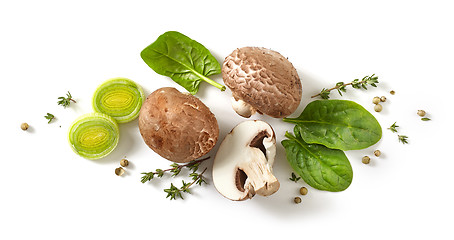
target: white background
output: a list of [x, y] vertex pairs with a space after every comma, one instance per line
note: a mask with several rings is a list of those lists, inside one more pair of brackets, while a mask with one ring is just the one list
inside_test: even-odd
[[[0, 5], [0, 104], [1, 108], [0, 141], [0, 239], [149, 239], [178, 237], [182, 239], [244, 239], [277, 237], [294, 239], [452, 239], [453, 192], [452, 122], [451, 117], [454, 56], [453, 13], [448, 1], [159, 1], [2, 1]], [[219, 195], [211, 182], [211, 168], [207, 176], [210, 184], [194, 188], [192, 195], [185, 195], [185, 200], [169, 201], [162, 190], [170, 185], [171, 180], [179, 186], [181, 179], [159, 179], [147, 184], [140, 183], [141, 172], [167, 167], [171, 162], [161, 158], [144, 144], [138, 131], [137, 120], [120, 126], [121, 136], [117, 149], [106, 158], [96, 161], [85, 160], [72, 152], [66, 139], [67, 130], [72, 121], [81, 114], [91, 112], [91, 94], [103, 80], [115, 77], [127, 77], [142, 85], [147, 94], [165, 85], [184, 90], [168, 78], [155, 73], [140, 58], [140, 51], [155, 40], [159, 35], [170, 30], [179, 31], [205, 45], [220, 62], [237, 47], [258, 46], [274, 49], [287, 57], [297, 69], [303, 84], [303, 97], [300, 108], [291, 116], [297, 116], [311, 100], [310, 96], [340, 81], [346, 82], [374, 73], [379, 76], [379, 87], [365, 91], [349, 89], [343, 98], [332, 92], [332, 98], [355, 100], [374, 114], [383, 127], [383, 139], [368, 149], [346, 152], [354, 171], [353, 183], [347, 190], [337, 193], [319, 191], [308, 186], [309, 192], [298, 206], [292, 202], [303, 182], [295, 183], [288, 180], [292, 171], [285, 158], [284, 148], [279, 144], [274, 170], [282, 189], [268, 198], [257, 196], [250, 201], [232, 202]], [[224, 92], [203, 83], [197, 96], [216, 114], [220, 127], [220, 140], [238, 123], [244, 120], [231, 110], [229, 91]], [[278, 143], [292, 126], [277, 119], [255, 115], [252, 119], [264, 119], [275, 128]], [[57, 105], [57, 97], [64, 95], [68, 89], [78, 102], [67, 109]], [[397, 120], [400, 133], [409, 136], [409, 144], [403, 146], [387, 128]], [[132, 163], [123, 177], [115, 176], [114, 170], [125, 155]], [[372, 97], [384, 95], [388, 97], [382, 113], [373, 112]], [[361, 157], [372, 153], [377, 148], [384, 154], [379, 158], [373, 157], [369, 165], [361, 164]], [[416, 114], [417, 109], [425, 109], [432, 121], [422, 122]], [[44, 117], [48, 111], [58, 118], [49, 125]], [[28, 122], [32, 128], [25, 132], [20, 129], [21, 122]], [[211, 78], [222, 83], [221, 74]], [[397, 91], [394, 96], [389, 94], [390, 89]], [[213, 157], [219, 143], [209, 155]], [[211, 161], [203, 164], [210, 169]]]

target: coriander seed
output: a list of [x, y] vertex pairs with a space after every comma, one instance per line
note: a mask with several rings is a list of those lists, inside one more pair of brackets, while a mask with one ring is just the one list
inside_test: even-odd
[[294, 200], [295, 203], [298, 204], [302, 202], [301, 198], [299, 197], [295, 197]]
[[381, 97], [380, 98], [381, 103], [382, 102], [386, 102], [386, 98], [387, 97], [383, 96]]
[[115, 174], [118, 176], [122, 176], [125, 172], [125, 170], [121, 167], [119, 167], [115, 169]]
[[24, 131], [26, 131], [29, 127], [30, 126], [26, 123], [22, 123], [21, 125], [21, 129]]
[[366, 156], [365, 155], [362, 159], [362, 163], [367, 164], [371, 163], [370, 162], [370, 157]]
[[381, 112], [383, 108], [382, 105], [378, 104], [377, 103], [374, 107], [374, 110], [377, 112]]
[[418, 110], [417, 113], [417, 115], [421, 116], [419, 117], [424, 117], [426, 114], [427, 113], [423, 110]]
[[306, 195], [308, 193], [308, 189], [305, 187], [301, 187], [300, 190], [300, 194], [302, 195]]
[[394, 89], [393, 91], [392, 89], [390, 92], [391, 95], [394, 95], [395, 93]]
[[378, 97], [374, 97], [372, 101], [374, 104], [378, 104], [380, 102], [380, 98], [377, 96]]
[[120, 165], [123, 167], [127, 167], [129, 165], [129, 161], [127, 159], [123, 159], [120, 161]]
[[375, 150], [374, 153], [375, 156], [378, 157], [381, 155], [381, 151], [379, 150]]

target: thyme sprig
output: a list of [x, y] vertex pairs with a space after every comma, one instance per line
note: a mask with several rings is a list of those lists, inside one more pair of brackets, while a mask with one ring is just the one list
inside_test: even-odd
[[302, 177], [297, 177], [293, 171], [291, 174], [291, 178], [289, 178], [289, 180], [294, 181], [296, 184], [301, 178]]
[[172, 182], [169, 188], [163, 190], [167, 193], [166, 199], [170, 197], [170, 201], [179, 198], [183, 199], [183, 193], [190, 193], [189, 188], [195, 184], [198, 185], [202, 185], [203, 183], [207, 183], [202, 174], [208, 169], [206, 167], [201, 173], [197, 173], [197, 169], [198, 170], [201, 163], [210, 158], [208, 157], [201, 159], [192, 161], [186, 164], [181, 165], [176, 163], [170, 164], [171, 168], [165, 169], [157, 169], [154, 171], [141, 173], [144, 174], [141, 179], [141, 183], [147, 183], [145, 182], [150, 181], [156, 177], [162, 178], [166, 172], [171, 173], [170, 177], [174, 177], [180, 174], [182, 169], [186, 167], [192, 172], [188, 175], [192, 180], [192, 182], [186, 182], [182, 179], [182, 186], [178, 188]]
[[[404, 135], [397, 135], [398, 137], [398, 141], [402, 143], [403, 144], [408, 144], [408, 136]], [[396, 133], [399, 131], [396, 129], [400, 126], [396, 125], [396, 122], [394, 122], [388, 129], [394, 133]]]
[[170, 198], [170, 200], [176, 200], [177, 197], [184, 199], [182, 193], [191, 193], [190, 191], [190, 187], [194, 184], [196, 184], [200, 186], [204, 183], [207, 183], [203, 177], [204, 172], [208, 169], [206, 168], [199, 174], [195, 172], [192, 173], [188, 176], [192, 177], [192, 182], [186, 182], [182, 179], [182, 186], [178, 189], [172, 182], [170, 188], [164, 190], [167, 194], [166, 198]]
[[171, 177], [175, 177], [176, 176], [181, 172], [182, 168], [186, 167], [193, 172], [197, 171], [200, 164], [202, 162], [210, 158], [208, 157], [201, 159], [192, 161], [186, 164], [180, 165], [176, 163], [170, 164], [171, 168], [163, 170], [161, 169], [157, 169], [153, 172], [143, 172], [144, 176], [142, 176], [141, 181], [143, 183], [148, 182], [146, 181], [151, 181], [155, 176], [160, 178], [163, 177], [165, 172], [169, 172], [172, 173]]
[[392, 124], [388, 129], [394, 133], [398, 132], [397, 131], [396, 127], [397, 128], [400, 127], [396, 125], [396, 122]]
[[76, 103], [76, 102], [72, 97], [69, 91], [68, 91], [66, 95], [68, 97], [58, 97], [59, 101], [58, 102], [57, 101], [58, 105], [62, 105], [65, 108], [69, 106], [71, 102]]
[[56, 119], [54, 115], [50, 113], [46, 113], [48, 114], [44, 116], [48, 121], [48, 125], [49, 124], [55, 119]]
[[398, 135], [398, 139], [400, 143], [401, 142], [404, 144], [408, 144], [408, 140], [407, 142], [408, 137], [404, 135]]
[[311, 98], [315, 98], [315, 97], [319, 96], [324, 99], [329, 99], [329, 95], [332, 90], [337, 90], [340, 95], [342, 96], [342, 92], [346, 92], [347, 91], [346, 87], [350, 85], [354, 88], [356, 89], [360, 89], [362, 88], [366, 90], [368, 85], [375, 87], [377, 87], [378, 80], [378, 76], [375, 76], [375, 74], [370, 75], [372, 76], [366, 76], [361, 79], [362, 80], [356, 79], [353, 80], [353, 81], [349, 83], [339, 82], [333, 87], [328, 89], [324, 88], [318, 94], [311, 96]]

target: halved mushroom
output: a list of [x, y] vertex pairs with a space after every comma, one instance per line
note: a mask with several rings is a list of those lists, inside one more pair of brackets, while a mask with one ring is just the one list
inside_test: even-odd
[[276, 152], [276, 143], [274, 131], [270, 125], [264, 121], [253, 120], [240, 123], [227, 135], [221, 144], [216, 154], [213, 164], [213, 182], [218, 192], [227, 198], [233, 200], [243, 200], [251, 198], [256, 194], [264, 196], [268, 196], [276, 192], [280, 186], [279, 182], [272, 173], [272, 166]]
[[300, 79], [296, 70], [288, 60], [278, 52], [269, 49], [258, 47], [244, 47], [235, 50], [230, 55], [225, 58], [222, 69], [223, 80], [232, 93], [232, 106], [237, 113], [242, 116], [247, 118], [256, 112], [265, 114], [275, 118], [282, 118], [288, 116], [296, 110], [301, 100], [302, 94], [302, 87]]

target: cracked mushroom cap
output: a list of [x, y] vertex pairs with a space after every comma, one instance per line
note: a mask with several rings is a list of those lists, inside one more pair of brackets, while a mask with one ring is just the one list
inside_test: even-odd
[[161, 156], [171, 161], [179, 163], [189, 162], [198, 158], [208, 153], [216, 144], [219, 134], [219, 129], [217, 121], [214, 115], [206, 105], [197, 98], [189, 94], [183, 94], [176, 89], [169, 87], [165, 87], [157, 90], [149, 95], [142, 106], [139, 116], [139, 129], [145, 143], [153, 150]]
[[214, 159], [212, 176], [214, 185], [220, 194], [229, 199], [239, 201], [251, 198], [256, 194], [264, 196], [268, 196], [274, 193], [279, 189], [280, 185], [278, 181], [272, 172], [272, 166], [276, 152], [276, 143], [274, 131], [269, 124], [263, 121], [253, 120], [245, 121], [239, 124], [225, 137], [218, 150]]
[[245, 47], [234, 50], [226, 59], [223, 64], [222, 71], [223, 80], [232, 92], [232, 106], [238, 114], [244, 117], [249, 117], [257, 111], [275, 118], [282, 118], [288, 116], [296, 110], [301, 100], [302, 94], [302, 87], [300, 79], [296, 70], [288, 60], [278, 52], [269, 49], [258, 47]]

